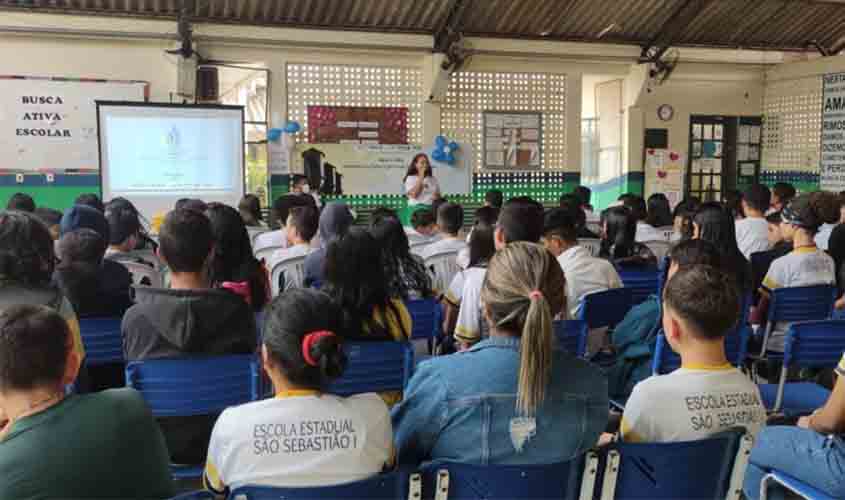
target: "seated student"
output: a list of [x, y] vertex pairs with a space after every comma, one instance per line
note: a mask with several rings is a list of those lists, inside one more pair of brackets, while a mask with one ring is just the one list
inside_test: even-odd
[[736, 222], [745, 219], [746, 216], [743, 207], [743, 193], [735, 189], [728, 189], [725, 190], [723, 203], [725, 207], [730, 213]]
[[655, 193], [648, 198], [647, 205], [647, 215], [643, 224], [638, 224], [635, 240], [639, 242], [656, 241], [666, 241], [666, 237], [665, 232], [666, 228], [673, 226], [673, 217], [668, 198], [662, 193]]
[[83, 193], [78, 196], [75, 200], [73, 205], [82, 205], [90, 207], [95, 209], [102, 213], [106, 212], [103, 202], [97, 194], [91, 193]]
[[111, 212], [124, 211], [132, 212], [139, 222], [138, 236], [134, 250], [150, 250], [156, 252], [158, 245], [156, 241], [150, 237], [142, 222], [145, 220], [134, 205], [127, 199], [122, 197], [118, 197], [110, 200], [106, 205], [106, 217], [110, 222], [109, 215]]
[[238, 205], [238, 210], [243, 219], [246, 226], [250, 228], [262, 228], [267, 227], [262, 223], [261, 204], [260, 198], [253, 194], [246, 194], [240, 201]]
[[[726, 359], [724, 337], [736, 324], [739, 318], [741, 299], [734, 280], [725, 273], [713, 267], [697, 265], [679, 269], [666, 284], [663, 294], [663, 329], [669, 345], [683, 359], [681, 368], [667, 375], [649, 377], [635, 386], [626, 404], [620, 427], [622, 439], [628, 442], [676, 442], [703, 439], [736, 426], [745, 427], [753, 436], [766, 423], [766, 413], [756, 384]], [[726, 403], [713, 405], [713, 401]]]
[[209, 206], [205, 202], [199, 199], [183, 198], [176, 201], [174, 205], [174, 210], [187, 210], [185, 209], [193, 210], [201, 212], [205, 212]]
[[142, 238], [142, 228], [138, 214], [133, 207], [125, 206], [121, 204], [109, 204], [105, 212], [105, 217], [108, 223], [109, 231], [109, 245], [105, 254], [106, 259], [116, 262], [131, 262], [140, 263], [152, 268], [156, 268], [156, 263], [140, 257], [134, 253]]
[[437, 233], [436, 221], [433, 212], [429, 209], [418, 209], [412, 213], [410, 221], [411, 223], [411, 228], [405, 228], [409, 244], [414, 245], [423, 245], [435, 242], [441, 238]]
[[354, 217], [346, 204], [341, 202], [329, 202], [320, 214], [318, 234], [320, 246], [307, 256], [304, 263], [305, 269], [305, 277], [304, 286], [309, 287], [320, 284], [324, 281], [327, 249], [332, 242], [346, 234], [354, 222]]
[[[274, 251], [266, 269], [272, 272], [272, 268], [279, 263], [292, 259], [306, 256], [313, 251], [311, 242], [318, 230], [319, 218], [317, 210], [310, 206], [300, 206], [291, 208], [286, 224], [286, 232], [288, 240], [287, 248]], [[281, 274], [280, 279], [279, 290], [286, 291], [303, 285]]]
[[[275, 299], [268, 312], [261, 350], [262, 366], [273, 384], [276, 397], [227, 409], [219, 417], [211, 437], [205, 474], [206, 487], [222, 496], [226, 490], [246, 485], [281, 487], [329, 486], [365, 479], [379, 473], [393, 462], [392, 427], [387, 407], [381, 398], [372, 393], [343, 397], [323, 393], [321, 389], [343, 374], [346, 365], [338, 306], [325, 293], [308, 289], [295, 289]], [[311, 436], [301, 434], [302, 429], [311, 429]]]
[[770, 249], [762, 252], [754, 252], [750, 258], [752, 279], [753, 304], [759, 303], [759, 290], [767, 273], [773, 261], [790, 253], [793, 249], [793, 245], [791, 239], [786, 239], [780, 227], [782, 222], [782, 217], [780, 212], [775, 212], [766, 216], [768, 228], [768, 240]]
[[768, 250], [770, 246], [768, 236], [768, 223], [765, 218], [765, 213], [770, 204], [771, 191], [763, 184], [753, 184], [744, 193], [741, 202], [745, 218], [736, 221], [735, 229], [737, 244], [740, 251], [746, 259], [750, 259], [750, 254]]
[[398, 218], [386, 218], [371, 225], [370, 232], [382, 249], [382, 263], [388, 282], [388, 292], [390, 296], [405, 300], [427, 298], [432, 296], [432, 279], [419, 256], [411, 254], [409, 244], [403, 227]]
[[255, 240], [254, 247], [254, 252], [270, 247], [279, 247], [286, 248], [288, 243], [288, 239], [286, 235], [286, 224], [289, 214], [291, 208], [298, 206], [314, 206], [310, 202], [308, 197], [297, 196], [292, 194], [285, 194], [276, 199], [271, 208], [271, 224], [279, 224], [279, 228], [258, 235]]
[[0, 499], [86, 498], [157, 499], [169, 498], [176, 493], [171, 480], [165, 443], [141, 395], [132, 389], [119, 389], [80, 395], [65, 395], [65, 386], [75, 381], [81, 361], [79, 354], [72, 348], [73, 337], [62, 317], [52, 310], [42, 306], [18, 306], [7, 307], [0, 315]]
[[[465, 284], [471, 281], [475, 283], [473, 290], [480, 290], [489, 261], [496, 251], [494, 239], [497, 218], [489, 217], [490, 213], [498, 212], [491, 207], [482, 207], [476, 213], [476, 222], [470, 234], [466, 256], [466, 266], [456, 274], [449, 286], [443, 298], [445, 309], [443, 328], [447, 337], [454, 333]], [[486, 332], [485, 326], [482, 322], [481, 329]]]
[[[822, 214], [826, 209], [823, 205], [832, 201], [827, 197], [814, 197], [806, 194], [793, 199], [782, 212], [781, 230], [785, 237], [793, 241], [793, 251], [788, 254], [773, 261], [764, 279], [760, 292], [761, 298], [758, 305], [757, 318], [765, 318], [771, 292], [776, 289], [781, 288], [822, 285], [836, 285], [836, 272], [834, 260], [825, 252], [816, 247], [814, 237], [823, 221]], [[766, 346], [767, 351], [783, 352], [784, 337], [789, 324], [780, 321], [773, 328]]]
[[736, 241], [735, 222], [731, 214], [721, 204], [714, 202], [708, 202], [699, 206], [692, 222], [694, 239], [703, 239], [709, 241], [718, 247], [721, 253], [722, 270], [735, 277], [742, 294], [751, 293], [751, 272], [750, 265], [739, 249]]
[[657, 259], [649, 248], [635, 240], [636, 233], [640, 224], [637, 220], [635, 214], [629, 208], [622, 206], [608, 208], [603, 214], [603, 236], [599, 256], [608, 260], [619, 269], [655, 269], [657, 265]]
[[271, 299], [271, 291], [267, 269], [254, 257], [249, 236], [240, 214], [233, 207], [220, 203], [214, 202], [209, 204], [205, 214], [209, 219], [214, 239], [214, 253], [209, 269], [209, 275], [212, 287], [227, 289], [242, 296], [245, 301], [250, 304], [255, 312], [260, 312]]
[[58, 240], [60, 236], [60, 223], [63, 215], [62, 212], [57, 210], [46, 207], [39, 207], [32, 213], [37, 217], [47, 226], [54, 241]]
[[429, 461], [445, 460], [484, 465], [542, 464], [563, 461], [579, 456], [592, 446], [607, 423], [608, 405], [606, 381], [598, 368], [554, 347], [553, 319], [566, 305], [564, 275], [553, 256], [540, 245], [517, 241], [497, 252], [490, 262], [481, 297], [486, 317], [491, 327], [491, 336], [463, 353], [429, 359], [418, 365], [406, 390], [405, 400], [392, 412], [399, 464], [412, 466]]
[[595, 223], [599, 221], [599, 215], [595, 213], [594, 208], [591, 204], [591, 197], [592, 193], [591, 189], [586, 186], [580, 185], [582, 186], [576, 186], [573, 192], [579, 198], [581, 207], [584, 212], [588, 222]]
[[463, 225], [464, 212], [461, 205], [446, 202], [438, 208], [437, 215], [437, 222], [439, 233], [442, 239], [427, 246], [420, 252], [420, 256], [424, 259], [441, 253], [450, 252], [458, 252], [466, 247], [466, 241], [459, 234]]
[[699, 198], [692, 197], [684, 199], [676, 205], [673, 211], [673, 223], [674, 231], [670, 242], [684, 241], [692, 238], [693, 234], [693, 218], [700, 204]]
[[6, 210], [13, 211], [19, 211], [33, 213], [36, 209], [36, 205], [33, 199], [30, 195], [23, 193], [16, 193], [11, 196], [6, 206]]
[[565, 320], [577, 318], [583, 297], [589, 293], [623, 287], [622, 282], [614, 266], [604, 259], [595, 258], [591, 256], [589, 250], [578, 245], [576, 234], [576, 219], [564, 209], [559, 208], [548, 211], [544, 218], [544, 231], [543, 242], [546, 248], [556, 257], [564, 272], [566, 279], [567, 310], [564, 311]]
[[814, 239], [818, 248], [827, 251], [829, 246], [829, 240], [833, 230], [839, 224], [840, 214], [840, 206], [842, 202], [840, 197], [833, 193], [822, 191], [816, 191], [810, 195], [813, 199], [815, 204], [823, 210], [820, 214], [822, 218], [823, 223], [820, 227]]
[[559, 207], [571, 213], [576, 219], [576, 234], [578, 239], [598, 239], [601, 237], [586, 227], [587, 220], [585, 212], [581, 207], [580, 200], [575, 194], [564, 194], [559, 199]]
[[[660, 299], [656, 296], [652, 295], [643, 302], [633, 307], [617, 325], [612, 335], [612, 344], [616, 352], [616, 358], [613, 365], [608, 370], [609, 392], [610, 397], [616, 400], [624, 400], [629, 397], [633, 388], [638, 382], [652, 375], [652, 360], [656, 343], [656, 336], [661, 325], [661, 310]], [[667, 273], [667, 280], [672, 278], [680, 269], [695, 265], [705, 265], [719, 268], [721, 264], [718, 247], [707, 241], [698, 239], [681, 241], [671, 248], [668, 258], [670, 263]]]
[[[256, 340], [255, 314], [243, 297], [229, 290], [212, 288], [208, 275], [212, 264], [214, 241], [211, 223], [203, 213], [188, 209], [170, 211], [166, 217], [159, 233], [161, 259], [171, 269], [171, 289], [135, 287], [135, 304], [126, 312], [122, 324], [125, 357], [128, 361], [201, 355], [245, 354], [255, 352]], [[203, 463], [214, 417], [171, 417], [159, 419], [173, 462], [183, 464]]]
[[792, 184], [781, 182], [774, 184], [771, 190], [770, 209], [769, 207], [770, 212], [780, 211], [781, 212], [796, 195], [796, 189]]
[[[524, 241], [538, 244], [543, 234], [543, 209], [541, 204], [527, 197], [511, 198], [504, 206], [494, 230], [494, 242], [497, 252], [513, 242]], [[479, 270], [467, 275], [458, 301], [460, 305], [455, 327], [455, 339], [461, 347], [465, 348], [487, 337], [489, 331], [483, 317], [480, 299], [482, 287], [486, 274], [486, 268], [479, 268]]]
[[493, 189], [489, 190], [485, 193], [485, 200], [483, 206], [487, 207], [491, 207], [495, 209], [501, 210], [503, 203], [503, 194], [501, 190]]
[[294, 174], [291, 189], [291, 193], [302, 196], [309, 196], [314, 200], [314, 205], [319, 209], [322, 205], [322, 203], [318, 193], [311, 188], [308, 178], [306, 176], [299, 174]]
[[[470, 267], [470, 244], [472, 240], [472, 234], [476, 227], [483, 225], [494, 228], [497, 223], [499, 215], [501, 210], [490, 206], [483, 206], [475, 211], [475, 219], [472, 227], [466, 237], [467, 247], [459, 251], [456, 260], [459, 267], [464, 270]], [[456, 291], [460, 295], [461, 288]], [[492, 248], [492, 239], [491, 246]]]
[[[760, 488], [763, 477], [773, 469], [787, 474], [823, 492], [833, 498], [845, 498], [845, 444], [841, 441], [845, 428], [845, 354], [836, 369], [837, 378], [832, 392], [823, 406], [812, 413], [799, 419], [796, 427], [784, 426], [768, 426], [757, 435], [747, 466], [743, 489], [746, 499], [753, 500], [760, 498]], [[768, 499], [780, 500], [785, 497], [782, 490], [776, 488], [769, 491]]]

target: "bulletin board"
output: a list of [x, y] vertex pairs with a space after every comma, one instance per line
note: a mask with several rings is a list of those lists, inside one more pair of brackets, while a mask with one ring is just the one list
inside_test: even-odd
[[359, 107], [337, 106], [307, 106], [308, 120], [308, 143], [316, 144], [408, 144], [408, 108], [402, 107]]
[[487, 170], [539, 170], [541, 166], [542, 145], [542, 113], [524, 112], [496, 112], [484, 111], [483, 118], [484, 139], [483, 143], [483, 168]]

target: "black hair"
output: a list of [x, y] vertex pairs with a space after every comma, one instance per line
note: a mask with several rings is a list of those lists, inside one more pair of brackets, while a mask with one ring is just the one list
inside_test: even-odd
[[43, 306], [27, 305], [10, 305], [0, 312], [0, 390], [28, 390], [58, 384], [64, 375], [71, 336], [68, 325], [64, 318], [52, 309]]
[[189, 209], [175, 209], [167, 214], [160, 228], [159, 235], [160, 252], [168, 267], [174, 272], [201, 272], [206, 261], [214, 246], [214, 237], [209, 219], [201, 212]]
[[312, 206], [316, 209], [316, 203], [312, 196], [302, 196], [290, 193], [281, 196], [276, 199], [271, 208], [271, 223], [283, 226], [286, 224], [290, 209], [296, 206]]
[[796, 189], [792, 184], [783, 182], [778, 182], [773, 185], [771, 191], [772, 194], [778, 197], [780, 203], [784, 206], [786, 206], [790, 200], [796, 196]]
[[845, 288], [845, 224], [838, 224], [833, 230], [830, 237], [828, 247], [828, 252], [834, 260], [836, 272], [836, 279], [840, 292]]
[[561, 207], [565, 205], [573, 205], [579, 207], [583, 204], [581, 202], [581, 198], [577, 195], [573, 193], [564, 193], [559, 197], [558, 204]]
[[582, 206], [590, 206], [592, 192], [589, 187], [583, 186], [576, 186], [573, 192], [575, 194], [579, 197]]
[[[272, 302], [266, 315], [263, 333], [263, 343], [266, 348], [268, 356], [277, 364], [284, 377], [297, 387], [320, 390], [343, 374], [347, 363], [347, 359], [342, 347], [343, 341], [340, 318], [342, 313], [335, 302], [323, 292], [306, 288], [287, 291]], [[303, 354], [303, 341], [306, 335], [318, 331], [328, 331], [335, 335], [325, 336], [311, 345], [309, 354], [317, 366], [313, 366], [306, 361]]]
[[763, 213], [764, 213], [769, 209], [771, 200], [771, 191], [765, 185], [757, 183], [752, 185], [747, 189], [745, 191], [742, 197], [746, 204], [752, 208]]
[[646, 223], [656, 228], [671, 226], [673, 225], [673, 217], [668, 198], [662, 193], [655, 193], [648, 198], [647, 207], [647, 216], [645, 220]]
[[387, 219], [393, 219], [398, 221], [399, 219], [397, 211], [388, 207], [381, 206], [376, 208], [371, 212], [370, 219], [370, 227], [380, 223]]
[[571, 210], [563, 208], [554, 208], [545, 213], [544, 220], [544, 233], [545, 237], [555, 236], [568, 243], [573, 243], [577, 242], [577, 220], [573, 215]]
[[101, 272], [103, 259], [108, 245], [101, 234], [91, 229], [81, 228], [63, 235], [59, 242], [59, 252], [62, 258], [56, 267], [55, 274], [56, 281], [64, 294], [71, 302], [78, 312], [83, 304], [89, 304], [96, 300], [97, 292], [97, 283]]
[[485, 202], [487, 203], [492, 207], [501, 208], [503, 203], [503, 195], [502, 191], [495, 189], [489, 190], [485, 193]]
[[459, 233], [463, 225], [464, 216], [464, 212], [461, 205], [447, 202], [439, 207], [437, 213], [437, 221], [441, 231], [451, 235], [455, 235]]
[[421, 157], [425, 157], [428, 163], [429, 167], [426, 173], [426, 177], [429, 177], [433, 175], [430, 161], [425, 153], [419, 153], [414, 156], [409, 165], [403, 178], [403, 184], [409, 176], [417, 176], [418, 174], [416, 166], [417, 160]]
[[60, 224], [63, 213], [58, 210], [46, 207], [39, 207], [32, 213], [37, 217], [49, 227], [56, 226]]
[[779, 226], [782, 222], [782, 215], [780, 211], [776, 211], [778, 212], [773, 212], [768, 215], [765, 216], [765, 218], [769, 224], [774, 224]]
[[49, 286], [55, 265], [54, 241], [46, 225], [34, 215], [30, 213], [17, 211], [5, 211], [0, 213], [0, 277], [32, 286], [40, 287]]
[[113, 245], [121, 245], [133, 236], [139, 236], [141, 231], [141, 223], [137, 212], [131, 208], [121, 205], [116, 205], [110, 204], [105, 212], [105, 217], [108, 223], [109, 229], [109, 239], [108, 244]]
[[176, 201], [174, 206], [174, 210], [180, 210], [187, 209], [196, 211], [201, 212], [205, 212], [208, 206], [205, 202], [199, 199], [183, 198]]
[[106, 212], [113, 210], [125, 210], [133, 212], [138, 218], [140, 224], [138, 232], [139, 239], [135, 249], [143, 249], [148, 247], [154, 250], [158, 247], [158, 243], [151, 238], [150, 237], [144, 225], [147, 221], [137, 209], [132, 202], [125, 198], [121, 197], [111, 199], [105, 206], [106, 208]]
[[636, 221], [644, 221], [647, 217], [647, 212], [646, 201], [640, 196], [630, 193], [620, 196], [619, 200], [623, 202], [623, 205], [631, 211]]
[[681, 218], [681, 226], [680, 230], [681, 234], [681, 241], [685, 241], [691, 239], [693, 235], [693, 228], [692, 221], [699, 206], [701, 201], [696, 197], [690, 197], [684, 199], [676, 205], [673, 211], [673, 218]]
[[261, 202], [259, 197], [253, 194], [245, 194], [238, 204], [238, 209], [246, 225], [252, 227], [259, 227], [262, 220], [261, 207]]
[[427, 209], [419, 209], [414, 211], [411, 217], [411, 226], [415, 229], [421, 227], [430, 226], [436, 223], [435, 219], [434, 214], [431, 210]]
[[725, 191], [724, 198], [724, 205], [727, 210], [729, 210], [734, 219], [740, 218], [744, 218], [745, 214], [742, 206], [743, 194], [735, 189], [729, 189]]
[[667, 283], [663, 292], [663, 299], [666, 306], [674, 312], [692, 328], [691, 334], [695, 337], [710, 340], [716, 340], [725, 336], [737, 323], [740, 313], [740, 294], [733, 277], [717, 268], [705, 265], [694, 265], [681, 268]]
[[518, 241], [525, 241], [538, 244], [543, 234], [543, 206], [529, 197], [520, 198], [513, 198], [506, 203], [501, 212], [496, 226], [501, 229], [506, 243], [512, 243]]
[[440, 207], [449, 202], [443, 197], [442, 197], [432, 201], [431, 205], [431, 209], [433, 214], [435, 218], [436, 221], [437, 219]]
[[669, 260], [680, 267], [695, 265], [707, 265], [719, 268], [721, 265], [721, 255], [718, 248], [712, 243], [708, 241], [699, 239], [678, 242], [669, 252]]
[[568, 198], [561, 197], [560, 204], [560, 209], [564, 210], [575, 220], [576, 226], [576, 230], [580, 230], [586, 226], [586, 214], [580, 203], [580, 199], [571, 195], [563, 195]]
[[300, 206], [291, 208], [289, 215], [290, 224], [294, 227], [301, 238], [309, 243], [312, 240], [318, 231], [319, 223], [319, 215], [316, 209], [310, 206]]
[[399, 220], [394, 218], [384, 218], [372, 225], [370, 231], [381, 248], [381, 254], [383, 265], [388, 283], [388, 293], [392, 296], [408, 299], [414, 292], [425, 298], [432, 294], [432, 284], [431, 279], [422, 261], [410, 253], [408, 238]]
[[25, 212], [34, 212], [36, 208], [35, 200], [28, 194], [19, 192], [12, 195], [8, 201], [6, 209]]
[[343, 312], [344, 331], [348, 337], [362, 337], [365, 330], [369, 331], [369, 337], [375, 337], [385, 340], [393, 340], [385, 328], [378, 325], [373, 319], [373, 313], [376, 307], [389, 308], [391, 304], [387, 279], [381, 257], [381, 250], [377, 241], [367, 230], [352, 227], [347, 232], [330, 243], [327, 248], [324, 272], [325, 276], [324, 290], [340, 305]]
[[267, 301], [268, 292], [266, 278], [262, 264], [254, 257], [250, 238], [239, 212], [232, 207], [221, 203], [214, 202], [209, 204], [205, 214], [209, 221], [211, 230], [214, 240], [214, 253], [210, 268], [210, 275], [212, 286], [218, 287], [225, 282], [249, 282], [251, 298], [251, 304], [254, 310], [259, 311], [263, 309]]
[[838, 195], [831, 192], [823, 191], [817, 191], [809, 194], [809, 203], [817, 219], [824, 224], [838, 224], [840, 217], [840, 207], [841, 203]]
[[299, 174], [294, 174], [292, 178], [292, 186], [296, 187], [297, 186], [301, 184], [309, 182], [307, 177], [305, 175]]
[[91, 193], [84, 193], [77, 196], [74, 202], [74, 205], [83, 205], [88, 206], [97, 210], [102, 213], [106, 210], [103, 202], [97, 194]]
[[495, 226], [498, 220], [500, 213], [500, 209], [492, 206], [482, 206], [475, 211], [475, 225], [484, 224], [491, 226]]
[[485, 267], [496, 251], [494, 238], [495, 228], [495, 224], [489, 224], [483, 221], [477, 220], [470, 235], [468, 244], [469, 252], [469, 260], [468, 267]]
[[719, 249], [722, 262], [721, 268], [733, 274], [736, 278], [739, 287], [743, 290], [750, 288], [750, 271], [748, 261], [740, 251], [737, 244], [735, 230], [735, 222], [730, 212], [717, 202], [708, 202], [702, 204], [698, 209], [693, 220], [699, 228], [699, 238], [711, 242]]
[[600, 256], [614, 260], [632, 257], [635, 253], [635, 244], [636, 226], [637, 220], [631, 210], [624, 206], [611, 207], [604, 211], [603, 216], [606, 229], [601, 244]]

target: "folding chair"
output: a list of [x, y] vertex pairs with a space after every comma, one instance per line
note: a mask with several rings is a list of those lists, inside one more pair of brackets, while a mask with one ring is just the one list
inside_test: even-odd
[[419, 500], [421, 496], [421, 485], [420, 474], [409, 474], [401, 472], [391, 472], [377, 475], [373, 477], [359, 481], [332, 486], [310, 487], [283, 487], [245, 486], [236, 488], [226, 497], [230, 500], [339, 500], [359, 500], [363, 499], [384, 500]]
[[582, 238], [578, 240], [578, 245], [585, 248], [589, 250], [591, 256], [596, 257], [599, 255], [601, 246], [601, 240], [593, 238]]
[[578, 319], [585, 321], [589, 329], [608, 327], [615, 327], [625, 316], [632, 307], [633, 303], [632, 291], [628, 288], [620, 288], [606, 290], [589, 294], [584, 297], [579, 317]]
[[738, 500], [741, 494], [745, 471], [754, 439], [738, 430], [724, 433], [705, 440], [670, 443], [614, 443], [604, 450], [600, 460], [603, 464], [603, 478], [601, 482], [601, 499], [721, 499]]
[[424, 262], [425, 267], [434, 275], [433, 285], [433, 289], [443, 292], [447, 289], [455, 275], [461, 270], [457, 262], [458, 251], [449, 251], [432, 255], [426, 258]]
[[[217, 415], [227, 408], [255, 400], [258, 393], [254, 375], [257, 370], [257, 361], [254, 355], [229, 355], [206, 357], [158, 359], [128, 362], [125, 370], [127, 386], [138, 390], [146, 401], [155, 417]], [[175, 479], [200, 478], [203, 472], [203, 465], [187, 467], [171, 467]]]
[[671, 245], [668, 241], [655, 240], [643, 242], [644, 245], [649, 248], [656, 257], [658, 262], [662, 262], [669, 252]]
[[793, 323], [787, 331], [784, 345], [783, 364], [778, 384], [759, 384], [760, 391], [765, 407], [775, 413], [782, 411], [791, 416], [808, 414], [824, 405], [831, 392], [813, 382], [786, 382], [787, 373], [790, 366], [806, 368], [824, 368], [836, 366], [845, 350], [845, 320], [824, 320]]
[[588, 330], [586, 322], [582, 320], [558, 320], [553, 323], [555, 338], [556, 336], [557, 347], [570, 353], [582, 359], [586, 355]]
[[282, 246], [277, 246], [275, 245], [262, 248], [254, 251], [254, 255], [257, 260], [261, 261], [263, 260], [267, 266], [271, 262], [273, 253], [277, 251], [286, 248]]
[[343, 375], [326, 388], [326, 392], [342, 396], [373, 392], [403, 391], [413, 372], [414, 360], [413, 348], [409, 342], [364, 342], [348, 342], [344, 344], [344, 350], [347, 356], [347, 365]]
[[593, 452], [588, 452], [585, 456], [566, 462], [537, 465], [480, 465], [451, 462], [435, 462], [422, 468], [423, 488], [426, 499], [443, 500], [478, 500], [549, 499], [567, 500], [572, 499], [592, 499], [594, 491], [598, 466], [598, 456]]
[[164, 278], [161, 272], [145, 264], [131, 261], [121, 261], [120, 263], [126, 267], [132, 276], [132, 284], [138, 286], [149, 286], [155, 288], [162, 288], [163, 286]]
[[[304, 263], [306, 255], [286, 259], [272, 263], [271, 270], [271, 283], [272, 295], [276, 298], [284, 289], [289, 288], [289, 285], [295, 288], [302, 288], [304, 283], [305, 275]], [[284, 280], [284, 285], [282, 285], [282, 277]]]
[[424, 299], [409, 300], [405, 301], [405, 305], [412, 319], [412, 327], [411, 340], [427, 340], [429, 347], [429, 353], [433, 354], [435, 349], [437, 340], [441, 337], [442, 321], [442, 308], [440, 303], [432, 298]]
[[765, 331], [760, 353], [760, 357], [767, 357], [767, 345], [773, 329], [778, 322], [794, 322], [830, 319], [833, 309], [833, 305], [836, 299], [836, 287], [829, 285], [821, 285], [817, 286], [794, 287], [774, 289], [771, 293]]
[[121, 332], [121, 325], [122, 319], [118, 317], [110, 318], [81, 318], [79, 322], [81, 338], [86, 351], [85, 362], [87, 366], [94, 366], [124, 362], [123, 349], [123, 340]]
[[768, 489], [776, 484], [781, 486], [803, 499], [810, 500], [836, 500], [834, 497], [830, 496], [814, 487], [780, 471], [773, 471], [763, 478], [760, 490], [760, 500], [768, 500]]
[[632, 299], [632, 306], [637, 305], [643, 302], [650, 296], [658, 293], [659, 271], [655, 270], [639, 270], [635, 271], [631, 270], [623, 270], [619, 272], [624, 288], [631, 289]]

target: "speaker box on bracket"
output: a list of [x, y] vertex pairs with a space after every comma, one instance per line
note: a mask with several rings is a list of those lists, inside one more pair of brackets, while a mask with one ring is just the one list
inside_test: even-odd
[[219, 102], [219, 73], [217, 67], [209, 66], [200, 66], [197, 70], [197, 92], [196, 94], [198, 103], [215, 104]]

